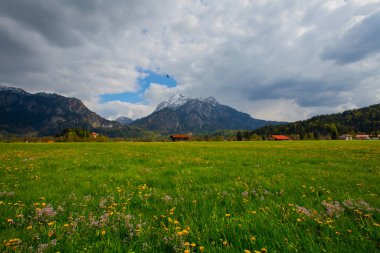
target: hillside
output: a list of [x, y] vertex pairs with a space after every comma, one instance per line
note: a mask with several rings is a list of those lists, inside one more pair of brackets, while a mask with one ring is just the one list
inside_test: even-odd
[[283, 134], [290, 135], [294, 134], [299, 135], [300, 139], [313, 139], [327, 138], [336, 139], [340, 134], [349, 133], [357, 133], [361, 132], [371, 134], [380, 134], [380, 104], [377, 104], [358, 109], [343, 111], [345, 112], [326, 115], [322, 115], [313, 117], [307, 120], [275, 126], [268, 126], [257, 129], [253, 132], [262, 136], [269, 136], [272, 134]]

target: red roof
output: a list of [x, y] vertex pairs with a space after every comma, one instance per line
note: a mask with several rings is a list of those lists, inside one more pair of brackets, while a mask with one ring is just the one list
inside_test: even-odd
[[272, 135], [272, 139], [273, 138], [276, 140], [290, 140], [290, 138], [284, 135]]
[[169, 137], [174, 138], [190, 138], [190, 135], [186, 134], [173, 134]]

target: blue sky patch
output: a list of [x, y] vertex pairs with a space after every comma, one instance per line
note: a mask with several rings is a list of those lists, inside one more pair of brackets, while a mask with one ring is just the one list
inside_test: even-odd
[[135, 92], [131, 92], [112, 94], [102, 94], [100, 97], [100, 101], [103, 103], [113, 101], [121, 101], [125, 102], [134, 103], [144, 102], [143, 94], [149, 87], [151, 83], [155, 83], [167, 86], [168, 87], [176, 87], [177, 83], [174, 78], [167, 74], [159, 74], [152, 71], [139, 68], [138, 71], [145, 74], [145, 77], [139, 78], [137, 80], [139, 86], [139, 90]]

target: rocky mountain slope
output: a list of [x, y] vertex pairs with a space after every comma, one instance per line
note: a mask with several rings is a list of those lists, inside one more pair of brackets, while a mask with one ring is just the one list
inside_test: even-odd
[[84, 128], [89, 130], [101, 128], [105, 128], [120, 127], [119, 123], [112, 121], [106, 120], [90, 110], [79, 100], [75, 98], [70, 98], [54, 94], [41, 93], [31, 94], [21, 89], [2, 86], [0, 86], [0, 133], [7, 134], [27, 134], [39, 136], [50, 135], [54, 135], [60, 133], [64, 128], [77, 127]]

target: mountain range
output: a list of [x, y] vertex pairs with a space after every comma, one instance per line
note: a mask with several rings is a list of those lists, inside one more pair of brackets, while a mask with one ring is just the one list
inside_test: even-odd
[[192, 98], [181, 95], [174, 95], [169, 100], [161, 102], [150, 115], [134, 121], [123, 116], [114, 121], [105, 119], [88, 109], [79, 99], [67, 97], [56, 94], [41, 93], [32, 94], [18, 88], [0, 86], [0, 137], [5, 136], [54, 136], [59, 134], [67, 128], [80, 128], [101, 133], [111, 137], [138, 138], [144, 138], [153, 134], [165, 134], [188, 132], [209, 134], [216, 131], [231, 130], [249, 130], [264, 137], [273, 134], [299, 135], [301, 139], [307, 138], [336, 138], [339, 134], [363, 132], [374, 134], [380, 134], [380, 104], [329, 115], [321, 115], [305, 120], [291, 123], [261, 120], [253, 118], [247, 113], [240, 112], [226, 105], [220, 104], [214, 97], [204, 98]]
[[140, 135], [145, 131], [152, 131], [164, 134], [182, 132], [209, 133], [217, 130], [230, 129], [253, 129], [270, 124], [277, 124], [281, 122], [267, 121], [255, 119], [248, 114], [240, 112], [228, 106], [220, 104], [215, 98], [211, 97], [205, 99], [199, 98], [191, 98], [180, 95], [176, 95], [158, 105], [155, 111], [146, 117], [133, 121], [126, 117], [121, 117], [114, 121], [108, 120], [91, 111], [77, 98], [66, 97], [56, 94], [41, 93], [32, 94], [18, 88], [0, 86], [0, 135], [19, 135], [40, 136], [57, 135], [63, 130], [69, 128], [80, 128], [104, 133], [113, 136], [129, 136]]
[[267, 121], [253, 118], [247, 113], [240, 112], [226, 105], [222, 105], [214, 97], [204, 98], [192, 98], [181, 95], [174, 95], [168, 100], [160, 103], [152, 114], [140, 119], [134, 121], [129, 125], [137, 126], [150, 131], [154, 131], [164, 133], [178, 133], [182, 132], [209, 133], [219, 130], [234, 129], [243, 129], [252, 130], [267, 125], [273, 125], [287, 123], [285, 122]]

